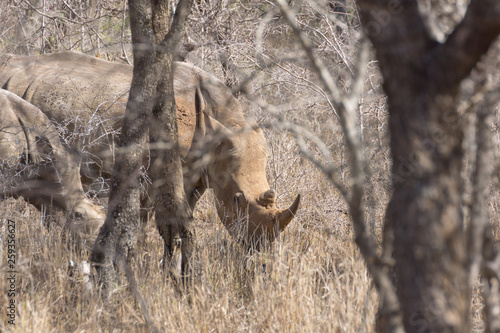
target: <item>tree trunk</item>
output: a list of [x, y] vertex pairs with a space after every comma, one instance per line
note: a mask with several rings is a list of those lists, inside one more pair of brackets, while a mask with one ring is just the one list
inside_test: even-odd
[[134, 69], [131, 89], [119, 141], [111, 182], [111, 190], [109, 200], [107, 217], [105, 223], [101, 229], [93, 249], [92, 260], [97, 266], [101, 276], [103, 287], [109, 291], [115, 280], [114, 266], [120, 267], [124, 265], [130, 251], [134, 249], [137, 239], [137, 232], [140, 221], [140, 193], [139, 178], [144, 156], [144, 146], [146, 142], [148, 130], [148, 116], [147, 109], [151, 110], [153, 105], [152, 101], [156, 91], [154, 68], [150, 67], [151, 57], [137, 55], [134, 59]]
[[157, 224], [166, 245], [166, 254], [171, 247], [175, 233], [164, 231], [179, 228], [181, 236], [187, 239], [184, 246], [184, 269], [190, 256], [192, 214], [186, 201], [183, 186], [183, 177], [177, 142], [177, 129], [174, 97], [173, 92], [173, 53], [183, 33], [183, 28], [193, 0], [180, 0], [172, 21], [170, 1], [129, 0], [129, 7], [134, 53], [134, 66], [132, 82], [112, 177], [108, 212], [105, 224], [101, 229], [93, 249], [92, 258], [99, 272], [104, 289], [109, 293], [116, 278], [115, 267], [126, 265], [136, 244], [140, 215], [140, 198], [139, 177], [144, 155], [144, 145], [148, 136], [152, 144], [165, 143], [165, 149], [152, 151], [152, 166], [153, 192], [158, 194], [159, 204], [155, 204]]
[[403, 315], [405, 330], [409, 332], [470, 332], [470, 294], [467, 247], [461, 208], [461, 190], [460, 173], [463, 155], [462, 146], [463, 128], [457, 109], [459, 84], [467, 76], [500, 31], [500, 5], [495, 1], [472, 1], [465, 17], [444, 44], [439, 44], [429, 36], [422, 21], [415, 1], [388, 2], [380, 0], [358, 0], [363, 26], [375, 48], [384, 80], [384, 89], [388, 97], [391, 143], [393, 183], [394, 190], [387, 212], [388, 225], [393, 231], [393, 253], [395, 261], [395, 281]]
[[[401, 301], [405, 326], [420, 332], [425, 331], [444, 332], [460, 330], [469, 331], [470, 293], [467, 267], [468, 261], [461, 207], [460, 170], [463, 156], [461, 146], [462, 128], [460, 122], [455, 122], [456, 126], [450, 126], [442, 116], [457, 106], [451, 96], [435, 96], [431, 94], [422, 96], [420, 100], [409, 100], [405, 103], [389, 106], [393, 110], [400, 110], [397, 115], [391, 114], [390, 121], [394, 190], [387, 215], [394, 229], [394, 252], [398, 294]], [[423, 105], [422, 109], [415, 110], [413, 103]], [[433, 133], [434, 129], [443, 130], [438, 137]]]
[[[187, 200], [184, 188], [182, 166], [178, 146], [178, 133], [175, 103], [174, 99], [168, 97], [173, 96], [173, 77], [168, 75], [162, 76], [160, 74], [158, 89], [162, 94], [158, 95], [153, 109], [150, 130], [150, 140], [151, 144], [167, 143], [172, 149], [156, 149], [151, 151], [151, 171], [153, 178], [153, 196], [155, 200], [155, 219], [158, 230], [164, 241], [164, 266], [175, 278], [178, 273], [176, 250], [181, 250], [181, 273], [184, 277], [188, 270], [188, 264], [191, 256], [194, 238], [194, 233], [192, 229], [193, 219], [192, 212]], [[164, 59], [159, 61], [163, 66], [157, 73], [173, 73], [173, 60], [171, 55], [157, 54]]]

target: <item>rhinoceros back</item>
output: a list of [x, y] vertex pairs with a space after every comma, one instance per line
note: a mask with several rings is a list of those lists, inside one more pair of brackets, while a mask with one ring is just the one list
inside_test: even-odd
[[[64, 52], [31, 57], [11, 55], [2, 55], [0, 59], [0, 86], [14, 93], [41, 109], [56, 127], [67, 143], [78, 152], [87, 152], [88, 156], [102, 156], [96, 158], [91, 157], [92, 162], [89, 169], [111, 170], [112, 160], [101, 155], [111, 150], [118, 134], [126, 105], [132, 76], [132, 66], [112, 63], [79, 53], [71, 52]], [[93, 178], [94, 171], [83, 172]]]
[[127, 100], [132, 76], [132, 67], [125, 65], [110, 63], [96, 58], [73, 52], [59, 53], [29, 57], [19, 57], [11, 55], [2, 55], [0, 71], [0, 86], [14, 93], [43, 110], [52, 121], [61, 124], [71, 124], [71, 120], [83, 122], [88, 122], [91, 117], [109, 122], [123, 115], [124, 106]]
[[[132, 66], [106, 61], [80, 53], [72, 52], [64, 52], [30, 57], [3, 54], [0, 58], [0, 86], [11, 91], [41, 109], [58, 128], [69, 144], [78, 151], [87, 151], [94, 155], [98, 155], [113, 148], [125, 111], [132, 78]], [[190, 149], [194, 134], [200, 124], [196, 115], [202, 111], [215, 118], [230, 128], [240, 128], [244, 126], [245, 120], [239, 103], [232, 95], [230, 90], [219, 80], [194, 65], [185, 63], [176, 63], [174, 69], [174, 86], [179, 133], [180, 152], [185, 156]], [[105, 162], [99, 169], [111, 170], [111, 164]], [[201, 104], [204, 110], [198, 110]]]

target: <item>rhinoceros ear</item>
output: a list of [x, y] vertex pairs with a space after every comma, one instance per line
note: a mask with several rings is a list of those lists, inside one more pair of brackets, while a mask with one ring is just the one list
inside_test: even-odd
[[207, 132], [212, 132], [214, 136], [221, 136], [225, 138], [229, 138], [234, 136], [234, 133], [214, 118], [208, 115], [206, 115], [206, 120]]

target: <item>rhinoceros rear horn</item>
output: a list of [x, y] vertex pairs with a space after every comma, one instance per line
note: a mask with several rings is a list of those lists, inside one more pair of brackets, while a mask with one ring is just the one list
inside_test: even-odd
[[282, 230], [287, 226], [296, 214], [297, 211], [299, 206], [301, 197], [300, 194], [299, 194], [292, 205], [287, 209], [282, 210], [278, 215], [279, 225], [279, 229]]

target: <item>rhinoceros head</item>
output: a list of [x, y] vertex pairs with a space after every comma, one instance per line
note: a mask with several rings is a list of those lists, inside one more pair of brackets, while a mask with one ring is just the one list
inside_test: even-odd
[[208, 125], [217, 133], [222, 133], [222, 139], [217, 140], [212, 161], [207, 168], [209, 182], [208, 186], [212, 188], [218, 201], [218, 215], [231, 235], [236, 238], [251, 241], [259, 240], [263, 235], [271, 240], [288, 225], [298, 210], [300, 199], [300, 194], [289, 208], [279, 210], [276, 206], [276, 192], [270, 188], [266, 176], [267, 148], [266, 141], [262, 131], [255, 123], [252, 127], [248, 125], [238, 130], [230, 130], [215, 119], [209, 116]]
[[94, 205], [89, 199], [84, 199], [76, 204], [70, 211], [67, 222], [67, 226], [71, 233], [76, 239], [86, 241], [92, 243], [104, 222], [106, 217], [104, 209], [100, 206]]

